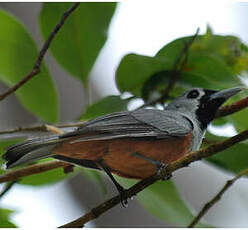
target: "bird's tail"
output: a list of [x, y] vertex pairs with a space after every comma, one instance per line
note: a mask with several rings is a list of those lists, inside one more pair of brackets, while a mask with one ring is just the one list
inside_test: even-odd
[[59, 135], [55, 135], [51, 136], [31, 139], [26, 141], [9, 147], [3, 157], [7, 162], [6, 164], [7, 168], [9, 168], [20, 165], [21, 164], [30, 162], [50, 157], [53, 155], [52, 151], [62, 140]]

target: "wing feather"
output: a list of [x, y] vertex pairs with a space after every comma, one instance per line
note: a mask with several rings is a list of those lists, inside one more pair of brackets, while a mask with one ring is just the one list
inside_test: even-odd
[[97, 118], [85, 123], [76, 130], [76, 131], [63, 135], [62, 138], [65, 138], [78, 136], [79, 138], [71, 142], [73, 143], [82, 141], [99, 140], [105, 140], [121, 138], [143, 138], [147, 137], [162, 138], [167, 138], [175, 136], [183, 136], [187, 134], [192, 131], [193, 127], [191, 122], [180, 114], [180, 113], [163, 110], [163, 111], [152, 109], [140, 109], [142, 110], [131, 111], [133, 112], [128, 111], [115, 113]]

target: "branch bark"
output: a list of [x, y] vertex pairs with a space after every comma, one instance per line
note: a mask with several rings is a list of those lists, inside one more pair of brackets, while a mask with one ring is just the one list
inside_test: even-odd
[[16, 181], [12, 181], [7, 184], [6, 185], [2, 192], [0, 194], [0, 198], [1, 200], [3, 196], [7, 193], [9, 193], [7, 192], [11, 190], [10, 189], [18, 182]]
[[227, 105], [218, 110], [218, 111], [215, 118], [218, 118], [230, 115], [231, 114], [232, 114], [244, 109], [244, 108], [248, 107], [248, 97], [244, 98], [240, 100], [229, 105]]
[[[9, 134], [20, 132], [32, 131], [43, 132], [49, 132], [49, 131], [46, 124], [42, 124], [44, 125], [38, 125], [27, 127], [20, 127], [8, 130], [6, 130], [0, 131], [0, 135]], [[73, 123], [63, 124], [56, 125], [57, 128], [70, 128], [77, 127], [83, 124], [85, 122], [77, 122]]]
[[64, 168], [70, 166], [71, 164], [65, 162], [59, 161], [55, 160], [57, 161], [52, 161], [39, 164], [37, 164], [29, 166], [8, 172], [4, 174], [0, 175], [0, 183], [2, 183], [10, 181], [14, 181], [26, 176], [32, 175], [48, 171], [54, 169], [62, 167]]
[[[206, 148], [193, 152], [178, 160], [170, 164], [164, 169], [162, 171], [164, 177], [171, 175], [175, 171], [179, 169], [187, 166], [191, 163], [213, 155], [230, 147], [235, 144], [248, 138], [248, 129], [226, 140], [212, 145]], [[77, 219], [60, 227], [63, 228], [68, 228], [83, 227], [85, 223], [86, 223], [98, 217], [110, 209], [119, 204], [120, 200], [120, 196], [119, 195], [110, 199], [94, 208], [89, 212]], [[155, 182], [160, 179], [157, 175], [148, 178], [140, 181], [133, 186], [127, 190], [125, 198], [130, 198], [137, 194], [137, 193], [141, 191]]]
[[245, 169], [238, 174], [232, 179], [227, 181], [225, 185], [223, 187], [210, 201], [206, 203], [196, 216], [188, 226], [189, 228], [193, 228], [200, 220], [209, 210], [212, 207], [221, 199], [223, 195], [238, 179], [247, 174], [248, 174], [248, 169]]
[[20, 81], [10, 88], [4, 93], [0, 95], [0, 101], [4, 99], [8, 96], [13, 93], [17, 90], [23, 85], [30, 80], [35, 76], [39, 74], [41, 70], [41, 65], [44, 57], [52, 41], [57, 33], [61, 28], [71, 13], [78, 7], [80, 3], [75, 3], [71, 8], [64, 13], [61, 19], [54, 29], [50, 34], [39, 53], [38, 57], [35, 64], [33, 68], [28, 75], [27, 75]]

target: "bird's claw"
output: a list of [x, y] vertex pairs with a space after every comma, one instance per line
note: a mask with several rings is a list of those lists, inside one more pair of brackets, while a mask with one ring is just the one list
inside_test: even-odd
[[169, 180], [172, 176], [170, 173], [169, 176], [166, 172], [166, 168], [169, 166], [163, 163], [159, 163], [161, 164], [157, 165], [157, 171], [156, 173], [159, 179], [164, 180]]
[[126, 195], [127, 190], [126, 190], [122, 187], [118, 189], [120, 194], [120, 201], [123, 207], [126, 208], [128, 207], [127, 194]]

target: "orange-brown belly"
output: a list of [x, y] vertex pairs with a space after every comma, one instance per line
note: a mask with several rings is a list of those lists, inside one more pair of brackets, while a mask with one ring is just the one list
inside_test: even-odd
[[105, 164], [110, 168], [112, 172], [124, 177], [141, 179], [146, 178], [156, 173], [156, 166], [146, 160], [136, 156], [132, 153], [137, 153], [153, 160], [167, 164], [180, 158], [189, 152], [192, 135], [191, 134], [187, 136], [159, 140], [157, 139], [150, 140], [140, 139], [122, 139], [99, 141], [89, 141], [73, 143], [67, 142], [62, 144], [54, 150], [55, 154], [63, 155], [71, 158], [92, 160], [94, 161], [103, 160]]

